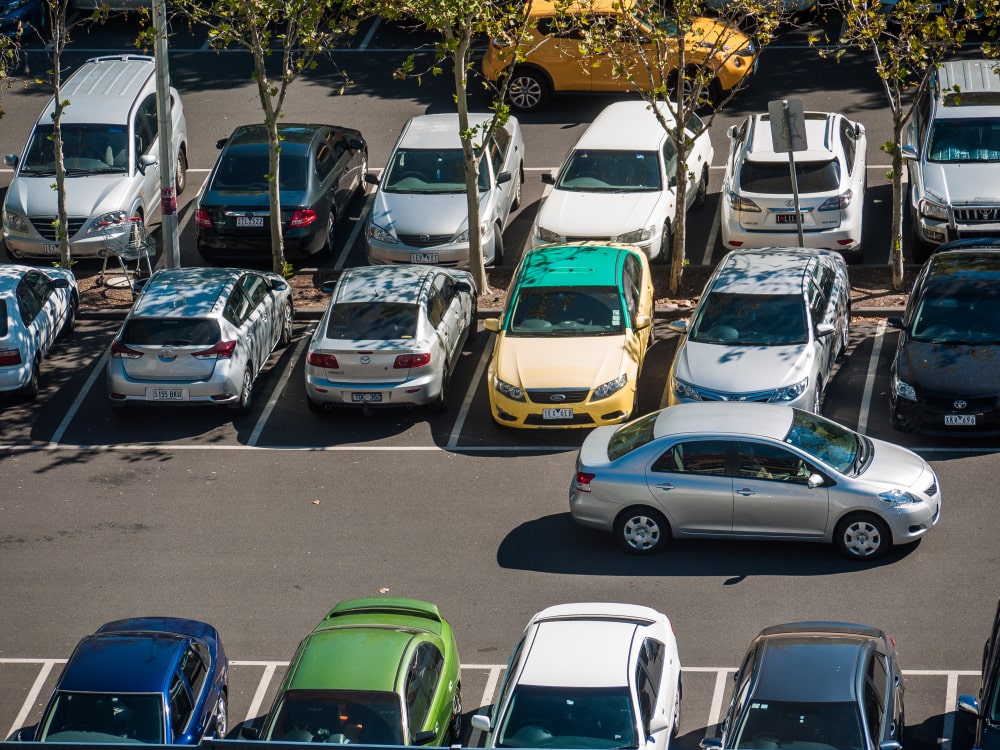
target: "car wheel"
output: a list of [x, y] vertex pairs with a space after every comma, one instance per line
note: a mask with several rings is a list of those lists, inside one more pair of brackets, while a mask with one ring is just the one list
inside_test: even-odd
[[665, 222], [662, 229], [659, 254], [655, 261], [662, 265], [669, 265], [672, 256], [673, 246], [673, 235], [671, 223], [668, 218]]
[[321, 417], [329, 413], [324, 404], [319, 403], [307, 397], [306, 401], [310, 412], [317, 416]]
[[325, 238], [322, 251], [332, 255], [335, 251], [336, 229], [336, 218], [332, 205], [331, 208], [326, 229]]
[[916, 431], [919, 426], [918, 421], [914, 418], [910, 416], [902, 416], [890, 405], [890, 418], [892, 426], [897, 430], [904, 433], [912, 433]]
[[499, 224], [497, 224], [494, 230], [494, 252], [492, 261], [489, 265], [496, 267], [501, 265], [503, 261], [504, 248], [502, 230]]
[[508, 91], [508, 99], [512, 108], [520, 112], [531, 112], [545, 104], [550, 96], [550, 88], [548, 83], [540, 72], [529, 68], [518, 68], [513, 71]]
[[75, 331], [76, 318], [79, 305], [79, 299], [75, 293], [71, 295], [67, 311], [67, 316], [59, 335], [61, 339], [71, 335]]
[[696, 210], [702, 209], [705, 205], [707, 201], [707, 194], [709, 175], [707, 164], [703, 169], [701, 178], [696, 189], [696, 194], [692, 203], [692, 208]]
[[452, 718], [449, 728], [449, 738], [452, 745], [456, 745], [460, 744], [462, 729], [462, 722], [463, 712], [461, 694], [461, 682], [456, 687], [453, 699]]
[[228, 719], [226, 698], [226, 694], [224, 691], [220, 696], [216, 710], [216, 719], [215, 736], [219, 739], [224, 739], [228, 731]]
[[812, 412], [817, 415], [821, 415], [821, 409], [823, 393], [823, 383], [818, 377], [814, 391], [814, 395]]
[[363, 152], [361, 157], [360, 172], [360, 178], [359, 183], [356, 189], [356, 195], [362, 196], [366, 195], [367, 190], [368, 157], [367, 152]]
[[682, 683], [678, 681], [672, 715], [672, 722], [671, 735], [674, 739], [679, 736], [681, 716]]
[[842, 332], [837, 355], [837, 359], [842, 358], [846, 352], [849, 343], [851, 310], [848, 304], [845, 322]]
[[291, 342], [293, 337], [294, 325], [294, 312], [293, 307], [290, 303], [285, 309], [283, 315], [282, 327], [278, 343], [278, 348], [286, 348]]
[[837, 524], [834, 534], [834, 541], [840, 552], [847, 557], [856, 560], [873, 560], [885, 554], [891, 545], [891, 540], [888, 528], [884, 522], [876, 516], [868, 514], [857, 514], [845, 517]]
[[522, 188], [524, 180], [524, 174], [523, 163], [520, 163], [518, 170], [518, 174], [514, 177], [515, 183], [513, 199], [511, 205], [511, 211], [515, 210], [520, 207], [522, 199]]
[[658, 551], [666, 546], [670, 532], [668, 523], [662, 514], [652, 509], [644, 507], [636, 507], [628, 509], [619, 515], [614, 524], [614, 532], [618, 542], [626, 551], [635, 554], [650, 554]]
[[432, 403], [434, 412], [442, 413], [446, 412], [448, 408], [448, 388], [449, 384], [448, 369], [447, 363], [445, 363], [441, 386], [437, 399]]
[[28, 380], [16, 391], [17, 396], [24, 401], [31, 401], [38, 397], [39, 391], [40, 367], [40, 358], [37, 354], [33, 361]]
[[187, 183], [187, 170], [188, 166], [185, 149], [182, 147], [178, 153], [176, 168], [175, 183], [176, 193], [179, 197], [184, 191]]
[[909, 207], [911, 218], [912, 250], [914, 263], [922, 264], [931, 256], [935, 246], [923, 240], [920, 234], [919, 227], [919, 217], [918, 212], [911, 200]]
[[478, 300], [473, 296], [470, 320], [466, 337], [466, 347], [474, 341], [478, 334]]
[[249, 366], [244, 371], [242, 379], [242, 385], [239, 397], [236, 403], [232, 408], [238, 413], [244, 415], [250, 412], [252, 401], [253, 375]]

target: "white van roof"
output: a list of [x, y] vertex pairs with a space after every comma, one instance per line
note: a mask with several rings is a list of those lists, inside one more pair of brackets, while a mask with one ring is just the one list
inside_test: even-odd
[[[616, 102], [609, 105], [598, 115], [577, 142], [574, 149], [607, 150], [657, 150], [668, 135], [645, 100]], [[675, 119], [666, 102], [657, 102], [658, 108], [662, 113], [666, 122], [673, 126]]]
[[[62, 121], [66, 123], [90, 123], [123, 124], [128, 122], [128, 114], [144, 88], [155, 75], [154, 57], [137, 55], [119, 55], [90, 58], [64, 82], [62, 88], [62, 98], [70, 102], [63, 112]], [[50, 123], [55, 109], [54, 97], [39, 116], [39, 123]]]

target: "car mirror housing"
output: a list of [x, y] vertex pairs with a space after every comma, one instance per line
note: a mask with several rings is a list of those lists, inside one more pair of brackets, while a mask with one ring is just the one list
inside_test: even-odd
[[554, 185], [556, 180], [554, 174], [550, 172], [541, 172], [541, 180], [543, 184]]
[[370, 184], [379, 185], [380, 181], [379, 176], [368, 172], [365, 176], [365, 181]]
[[512, 174], [509, 172], [502, 172], [497, 175], [496, 182], [498, 185], [506, 183], [512, 181]]
[[966, 695], [964, 694], [959, 696], [956, 702], [956, 709], [959, 711], [977, 716], [979, 716], [980, 710], [977, 698], [971, 695]]
[[157, 164], [157, 157], [150, 154], [145, 154], [140, 156], [138, 162], [138, 168], [141, 173], [145, 174], [146, 169]]
[[323, 283], [321, 287], [322, 292], [330, 294], [336, 289], [337, 282], [332, 280], [328, 280]]
[[650, 316], [646, 315], [637, 315], [634, 322], [634, 326], [635, 330], [642, 330], [648, 327], [652, 324], [652, 320]]
[[889, 327], [901, 329], [905, 327], [904, 323], [902, 318], [898, 316], [889, 316], [886, 322]]
[[225, 146], [229, 139], [228, 137], [224, 138], [223, 138], [216, 141], [216, 148], [220, 150]]
[[900, 150], [902, 158], [905, 160], [917, 160], [918, 156], [917, 151], [915, 147], [911, 145], [903, 145]]
[[433, 743], [436, 738], [435, 732], [431, 730], [427, 730], [418, 732], [413, 736], [413, 745], [427, 745]]
[[19, 742], [30, 742], [35, 740], [36, 727], [32, 726], [30, 727], [26, 727], [18, 730], [14, 736], [15, 740]]
[[484, 326], [485, 330], [495, 332], [499, 332], [500, 328], [500, 322], [498, 318], [488, 318], [484, 320]]
[[348, 148], [355, 151], [362, 150], [365, 146], [364, 140], [358, 139], [351, 139], [348, 143]]
[[698, 745], [705, 750], [721, 750], [722, 746], [721, 738], [717, 737], [703, 738]]
[[489, 716], [479, 714], [471, 716], [471, 723], [472, 727], [483, 732], [489, 732], [491, 728], [491, 724]]
[[665, 713], [661, 712], [651, 717], [649, 724], [649, 733], [654, 734], [662, 731], [666, 729], [670, 726], [670, 718]]
[[678, 333], [687, 334], [689, 323], [688, 319], [672, 320], [668, 324], [668, 328]]
[[810, 489], [814, 489], [825, 485], [825, 480], [823, 476], [817, 473], [811, 473], [807, 479], [807, 485]]
[[901, 743], [895, 740], [888, 740], [879, 743], [879, 750], [901, 750], [902, 747]]
[[5, 165], [12, 167], [16, 167], [18, 162], [18, 156], [15, 154], [8, 154], [4, 156], [4, 161]]
[[818, 337], [823, 337], [831, 334], [835, 331], [835, 327], [832, 323], [825, 322], [817, 324], [816, 329], [816, 333]]

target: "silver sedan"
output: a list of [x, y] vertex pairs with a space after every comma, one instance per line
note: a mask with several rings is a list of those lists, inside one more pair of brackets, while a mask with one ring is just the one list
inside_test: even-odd
[[872, 560], [884, 554], [892, 545], [916, 542], [939, 521], [942, 495], [933, 469], [917, 455], [891, 443], [869, 438], [811, 412], [780, 405], [737, 403], [691, 403], [669, 407], [620, 426], [600, 427], [589, 434], [581, 447], [569, 495], [572, 518], [579, 524], [613, 532], [620, 545], [632, 553], [651, 553], [666, 546], [670, 538], [701, 537], [794, 540], [831, 542], [850, 559]]

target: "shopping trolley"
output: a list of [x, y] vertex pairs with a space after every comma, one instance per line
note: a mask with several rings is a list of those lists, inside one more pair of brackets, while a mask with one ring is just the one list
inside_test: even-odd
[[99, 282], [104, 285], [109, 257], [116, 257], [131, 292], [135, 290], [135, 283], [138, 279], [147, 278], [152, 275], [152, 258], [156, 252], [155, 242], [149, 236], [142, 216], [126, 217], [124, 213], [120, 213], [114, 220], [101, 222], [98, 225], [104, 236], [103, 263]]

